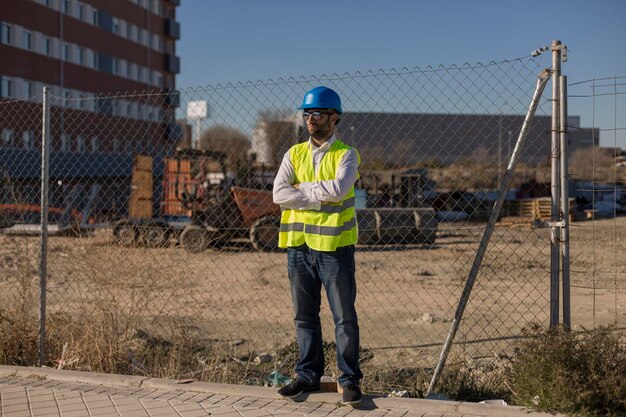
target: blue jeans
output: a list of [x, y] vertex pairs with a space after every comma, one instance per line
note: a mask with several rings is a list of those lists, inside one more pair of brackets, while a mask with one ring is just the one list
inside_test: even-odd
[[288, 274], [290, 282], [295, 316], [296, 335], [300, 357], [295, 369], [296, 379], [316, 385], [324, 373], [324, 357], [320, 317], [321, 295], [321, 287], [324, 286], [335, 325], [335, 337], [337, 349], [337, 366], [342, 373], [338, 379], [339, 385], [358, 384], [362, 376], [359, 366], [359, 326], [355, 308], [356, 292], [354, 246], [340, 247], [334, 252], [323, 252], [310, 249], [305, 245], [288, 249]]

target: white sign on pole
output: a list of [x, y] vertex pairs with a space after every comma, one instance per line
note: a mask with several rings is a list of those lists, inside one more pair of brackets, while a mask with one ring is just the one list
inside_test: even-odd
[[202, 100], [200, 101], [192, 101], [188, 102], [187, 107], [187, 119], [192, 120], [200, 120], [204, 119], [208, 117], [208, 106], [207, 101]]

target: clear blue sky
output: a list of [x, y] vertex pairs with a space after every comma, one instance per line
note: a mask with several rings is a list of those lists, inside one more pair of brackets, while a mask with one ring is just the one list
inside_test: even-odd
[[[626, 0], [448, 0], [430, 1], [408, 0], [333, 0], [300, 1], [274, 0], [182, 0], [177, 14], [181, 25], [181, 38], [177, 46], [182, 68], [176, 83], [182, 88], [212, 85], [243, 81], [408, 67], [418, 67], [497, 61], [530, 55], [531, 51], [558, 39], [568, 46], [568, 62], [563, 64], [563, 73], [570, 83], [598, 77], [626, 76]], [[591, 115], [581, 113], [583, 125], [591, 126]], [[618, 145], [626, 148], [626, 138], [620, 136]], [[618, 111], [618, 120], [626, 114], [623, 106]], [[601, 122], [614, 124], [614, 118]]]

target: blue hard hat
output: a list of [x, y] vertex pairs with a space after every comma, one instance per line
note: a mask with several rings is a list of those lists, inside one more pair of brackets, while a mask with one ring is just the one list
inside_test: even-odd
[[308, 91], [304, 96], [302, 104], [298, 109], [304, 110], [307, 109], [334, 109], [340, 114], [342, 114], [341, 100], [338, 94], [333, 90], [324, 86], [318, 86]]

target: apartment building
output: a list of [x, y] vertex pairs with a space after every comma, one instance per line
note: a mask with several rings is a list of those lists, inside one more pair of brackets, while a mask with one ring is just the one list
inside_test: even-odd
[[179, 136], [175, 120], [175, 111], [179, 101], [176, 89], [176, 76], [180, 70], [180, 60], [176, 53], [176, 43], [180, 36], [180, 25], [176, 20], [176, 12], [181, 0], [2, 0], [0, 11], [0, 177], [0, 203], [38, 203], [41, 169], [42, 119], [42, 89], [48, 87], [51, 106], [50, 129], [50, 204], [59, 207], [75, 207], [81, 199], [99, 200], [98, 206], [116, 210], [125, 205], [135, 155], [141, 154], [153, 156], [156, 170], [161, 160], [171, 152]]
[[[32, 111], [35, 115], [40, 106], [42, 87], [49, 86], [52, 106], [57, 108], [52, 123], [52, 151], [67, 153], [107, 153], [120, 154], [136, 152], [152, 153], [164, 148], [174, 130], [173, 115], [178, 103], [175, 78], [180, 69], [180, 61], [176, 54], [176, 41], [180, 36], [180, 26], [176, 19], [176, 9], [180, 0], [4, 0], [0, 12], [0, 78], [0, 149], [34, 149], [40, 141], [40, 118], [24, 116]], [[90, 131], [89, 126], [97, 126], [97, 132]], [[119, 125], [125, 125], [124, 132], [119, 132]]]

